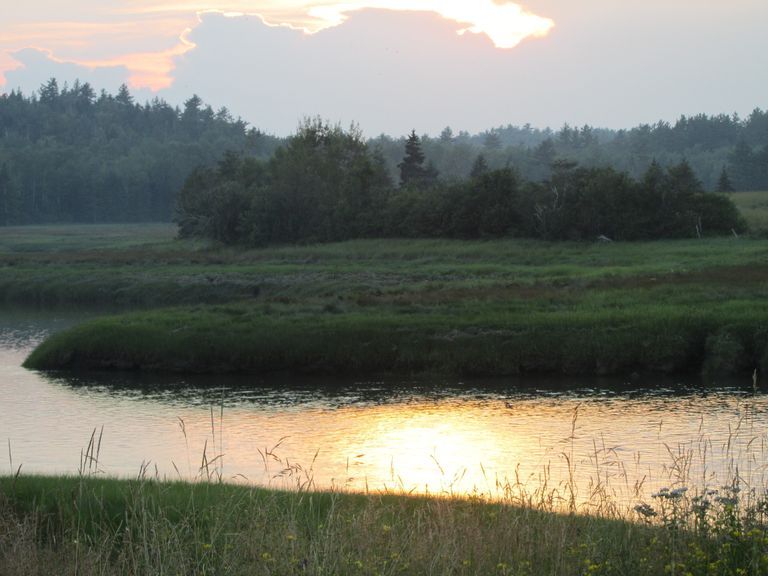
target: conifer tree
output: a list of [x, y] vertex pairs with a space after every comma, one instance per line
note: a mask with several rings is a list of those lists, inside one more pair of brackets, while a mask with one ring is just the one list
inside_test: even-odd
[[471, 178], [475, 179], [487, 173], [489, 169], [486, 161], [483, 154], [479, 154], [476, 159], [471, 170], [470, 175]]
[[405, 142], [405, 155], [402, 161], [398, 165], [400, 172], [400, 186], [403, 187], [408, 185], [421, 183], [424, 179], [426, 174], [426, 170], [424, 166], [425, 156], [421, 148], [421, 142], [414, 129]]
[[729, 193], [734, 191], [734, 188], [732, 184], [726, 167], [723, 167], [721, 174], [718, 181], [717, 187], [717, 191], [723, 193]]

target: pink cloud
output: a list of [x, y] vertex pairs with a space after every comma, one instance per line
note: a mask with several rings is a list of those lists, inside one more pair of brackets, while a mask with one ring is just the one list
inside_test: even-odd
[[342, 2], [325, 0], [172, 0], [160, 4], [155, 0], [108, 0], [98, 3], [93, 0], [80, 0], [69, 6], [70, 10], [62, 12], [61, 5], [48, 0], [34, 0], [14, 16], [0, 22], [0, 86], [4, 83], [4, 73], [20, 66], [11, 53], [24, 48], [34, 48], [50, 53], [52, 60], [80, 65], [92, 69], [104, 67], [123, 66], [130, 72], [129, 83], [136, 88], [164, 89], [171, 84], [174, 58], [194, 48], [186, 38], [190, 30], [200, 25], [200, 14], [213, 11], [233, 16], [246, 15], [258, 16], [268, 25], [297, 28], [312, 33], [341, 24], [351, 13], [367, 8], [430, 12], [462, 24], [461, 33], [486, 34], [498, 47], [512, 48], [528, 37], [545, 35], [553, 26], [553, 21], [533, 14], [515, 3], [491, 0], [347, 0]]

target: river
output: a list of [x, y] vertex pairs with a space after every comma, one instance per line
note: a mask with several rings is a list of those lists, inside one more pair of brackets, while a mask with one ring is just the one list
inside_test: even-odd
[[149, 476], [170, 479], [208, 478], [278, 487], [304, 487], [445, 494], [480, 494], [490, 497], [575, 500], [586, 507], [614, 501], [630, 505], [647, 499], [662, 486], [718, 487], [738, 476], [742, 487], [765, 487], [768, 428], [768, 394], [753, 391], [752, 382], [725, 382], [704, 386], [695, 378], [688, 382], [651, 380], [629, 385], [618, 379], [519, 379], [485, 382], [391, 380], [371, 382], [306, 379], [207, 376], [203, 377], [97, 374], [71, 376], [35, 373], [20, 367], [25, 357], [47, 334], [75, 323], [76, 318], [64, 314], [0, 313], [0, 441], [7, 445], [7, 455], [0, 460], [1, 473], [92, 474], [125, 477]]

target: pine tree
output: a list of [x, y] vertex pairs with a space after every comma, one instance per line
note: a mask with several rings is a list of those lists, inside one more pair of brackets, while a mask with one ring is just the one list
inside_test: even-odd
[[51, 78], [43, 85], [42, 85], [39, 91], [40, 102], [46, 104], [50, 104], [54, 103], [60, 94], [57, 80], [55, 78]]
[[474, 179], [478, 178], [488, 172], [488, 166], [483, 154], [479, 154], [476, 159], [474, 163], [470, 173], [470, 177]]
[[418, 184], [422, 183], [426, 175], [426, 170], [424, 166], [425, 156], [421, 149], [421, 142], [414, 129], [405, 142], [405, 155], [402, 161], [398, 165], [400, 172], [400, 186], [403, 187], [412, 184]]
[[120, 104], [127, 106], [132, 106], [134, 101], [126, 84], [123, 83], [119, 88], [117, 96], [115, 96], [115, 101]]
[[732, 184], [728, 173], [726, 167], [723, 167], [721, 174], [718, 181], [717, 187], [717, 191], [723, 193], [729, 193], [734, 191], [734, 188]]
[[502, 143], [500, 137], [496, 131], [491, 131], [486, 134], [484, 141], [484, 145], [487, 149], [492, 150], [497, 150], [502, 148]]

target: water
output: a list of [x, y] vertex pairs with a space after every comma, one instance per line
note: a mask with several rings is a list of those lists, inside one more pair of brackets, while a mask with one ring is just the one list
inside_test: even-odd
[[[0, 472], [55, 473], [96, 473], [123, 477], [150, 476], [186, 479], [208, 477], [280, 487], [304, 486], [311, 480], [314, 487], [461, 494], [556, 494], [567, 500], [573, 493], [579, 502], [604, 501], [602, 493], [630, 505], [664, 486], [718, 487], [738, 474], [747, 485], [765, 486], [768, 395], [752, 392], [752, 386], [684, 386], [675, 382], [649, 382], [647, 388], [606, 379], [535, 379], [482, 382], [361, 382], [242, 377], [164, 377], [141, 375], [42, 375], [20, 367], [31, 348], [50, 332], [72, 324], [76, 319], [49, 315], [5, 315], [0, 316], [0, 441], [8, 444], [8, 455], [0, 461]], [[98, 461], [87, 458], [91, 437], [98, 448]]]

